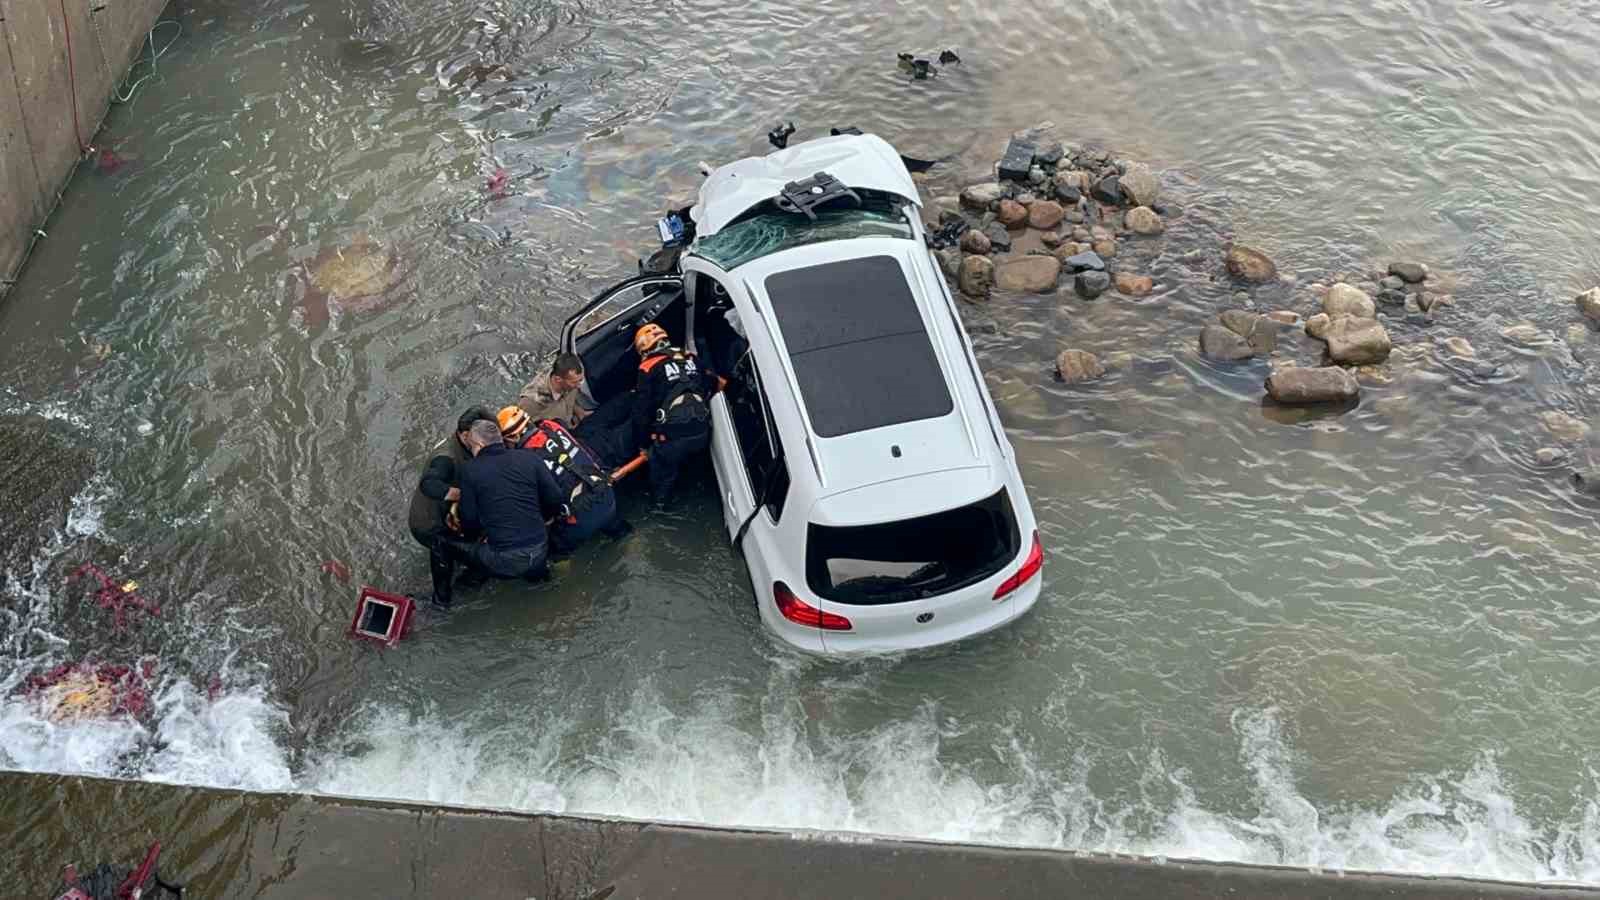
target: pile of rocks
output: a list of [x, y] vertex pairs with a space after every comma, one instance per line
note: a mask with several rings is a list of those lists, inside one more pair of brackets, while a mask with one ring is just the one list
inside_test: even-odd
[[[989, 299], [993, 291], [1048, 293], [1056, 290], [1063, 274], [1071, 276], [1075, 293], [1092, 300], [1114, 287], [1122, 294], [1137, 297], [1153, 292], [1154, 279], [1131, 271], [1113, 271], [1109, 261], [1118, 256], [1118, 239], [1160, 235], [1166, 230], [1166, 219], [1177, 211], [1160, 203], [1161, 181], [1147, 166], [1115, 160], [1102, 148], [1069, 149], [1059, 142], [1039, 143], [1022, 136], [1011, 140], [997, 170], [999, 180], [969, 186], [960, 193], [959, 211], [944, 211], [937, 228], [946, 233], [958, 219], [970, 226], [961, 235], [958, 246], [939, 250], [942, 266], [955, 279], [962, 294], [973, 300]], [[1037, 233], [1038, 249], [1012, 254], [1018, 238], [1031, 230]]]

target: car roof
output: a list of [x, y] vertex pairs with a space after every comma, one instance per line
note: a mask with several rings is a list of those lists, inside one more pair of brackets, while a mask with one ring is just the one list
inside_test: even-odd
[[913, 204], [921, 205], [916, 187], [894, 147], [875, 135], [842, 135], [807, 141], [762, 157], [744, 158], [713, 170], [701, 185], [697, 201], [690, 213], [698, 235], [712, 236], [752, 208], [778, 196], [786, 185], [825, 171], [847, 187], [878, 190], [904, 197]]
[[[936, 472], [992, 466], [996, 445], [991, 443], [986, 410], [945, 296], [931, 281], [936, 277], [920, 240], [862, 238], [796, 247], [746, 264], [736, 273], [773, 342], [751, 340], [792, 470], [809, 462], [820, 496]], [[794, 435], [804, 435], [805, 447], [794, 446]], [[810, 309], [802, 308], [807, 296], [816, 302]]]

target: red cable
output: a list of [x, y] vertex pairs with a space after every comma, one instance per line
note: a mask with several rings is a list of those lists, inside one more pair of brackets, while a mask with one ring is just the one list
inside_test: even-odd
[[74, 132], [81, 155], [89, 149], [82, 139], [79, 121], [79, 116], [75, 78], [75, 71], [70, 30], [70, 24], [64, 0], [60, 0], [60, 7], [63, 17], [63, 22], [68, 60], [69, 78], [69, 84], [72, 96], [72, 109]]

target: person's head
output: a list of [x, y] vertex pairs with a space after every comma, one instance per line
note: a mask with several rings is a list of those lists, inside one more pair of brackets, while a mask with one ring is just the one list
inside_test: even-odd
[[634, 346], [639, 356], [644, 356], [670, 345], [670, 339], [664, 328], [653, 322], [642, 326], [636, 331], [634, 339]]
[[503, 445], [503, 439], [497, 422], [492, 419], [475, 421], [469, 430], [465, 443], [470, 452], [475, 456], [486, 447]]
[[479, 405], [468, 408], [458, 419], [457, 430], [457, 438], [464, 446], [468, 446], [467, 437], [470, 430], [475, 422], [484, 421], [494, 422], [496, 418], [492, 410], [485, 406]]
[[576, 354], [564, 353], [556, 358], [549, 377], [550, 388], [553, 393], [560, 395], [579, 388], [584, 380], [584, 371], [581, 359]]
[[514, 444], [518, 442], [526, 431], [529, 424], [529, 418], [526, 413], [520, 406], [510, 405], [501, 409], [498, 414], [497, 423], [505, 443]]

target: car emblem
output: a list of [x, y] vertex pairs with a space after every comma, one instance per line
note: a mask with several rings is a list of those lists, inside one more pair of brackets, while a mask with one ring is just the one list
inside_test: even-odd
[[918, 623], [925, 624], [934, 618], [934, 614], [930, 611], [917, 615], [916, 620]]

